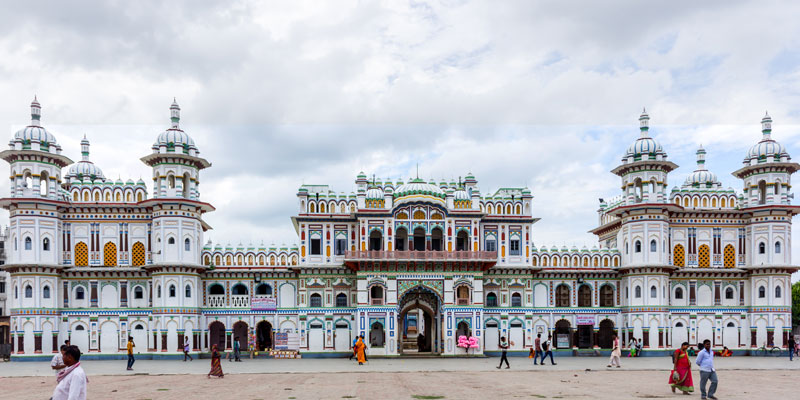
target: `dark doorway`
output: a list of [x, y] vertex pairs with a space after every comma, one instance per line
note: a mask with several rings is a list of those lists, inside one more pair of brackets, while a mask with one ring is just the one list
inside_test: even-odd
[[414, 251], [426, 251], [426, 234], [424, 228], [415, 228], [414, 231], [413, 244], [414, 242]]
[[465, 251], [469, 250], [469, 239], [468, 234], [465, 230], [460, 230], [457, 235], [456, 240], [456, 251]]
[[408, 241], [408, 231], [404, 228], [399, 228], [395, 236], [395, 251], [405, 251]]
[[556, 323], [555, 332], [555, 348], [572, 348], [572, 330], [570, 322], [562, 319]]
[[256, 344], [258, 351], [264, 351], [272, 348], [272, 337], [273, 333], [271, 324], [266, 321], [262, 321], [257, 324], [256, 331]]
[[232, 340], [236, 340], [238, 337], [239, 347], [242, 352], [248, 352], [248, 339], [249, 331], [247, 323], [240, 321], [235, 323], [233, 327], [233, 336]]
[[592, 337], [593, 331], [593, 327], [590, 325], [579, 325], [577, 330], [578, 336], [578, 348], [591, 348], [593, 345]]
[[220, 321], [214, 321], [209, 326], [209, 351], [215, 343], [218, 347], [218, 350], [223, 351], [226, 349], [226, 336], [225, 327]]
[[438, 228], [434, 228], [431, 233], [431, 249], [434, 251], [443, 251], [443, 235], [442, 230]]
[[369, 238], [369, 250], [374, 251], [378, 251], [383, 250], [382, 240], [382, 236], [381, 232], [376, 229], [371, 232]]
[[598, 338], [598, 344], [600, 348], [605, 349], [611, 349], [613, 345], [614, 323], [610, 320], [606, 319], [601, 321], [599, 325]]

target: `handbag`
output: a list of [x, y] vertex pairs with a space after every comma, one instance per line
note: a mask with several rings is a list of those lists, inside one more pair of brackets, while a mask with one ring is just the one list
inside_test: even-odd
[[677, 371], [673, 371], [672, 376], [672, 378], [674, 382], [678, 382], [680, 379], [680, 375]]

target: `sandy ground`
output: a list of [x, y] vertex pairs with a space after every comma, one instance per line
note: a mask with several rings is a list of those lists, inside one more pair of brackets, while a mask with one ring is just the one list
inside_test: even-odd
[[[699, 373], [694, 370], [695, 393], [691, 396], [674, 395], [667, 384], [668, 371], [629, 371], [623, 370], [601, 371], [531, 371], [495, 370], [479, 372], [353, 372], [319, 373], [253, 374], [229, 374], [223, 379], [209, 379], [202, 375], [156, 375], [90, 376], [89, 391], [90, 399], [268, 399], [509, 399], [514, 398], [613, 399], [670, 398], [687, 399], [699, 399]], [[788, 370], [729, 370], [719, 372], [720, 384], [717, 394], [721, 399], [782, 399], [797, 398], [796, 378], [799, 372]], [[51, 377], [18, 377], [0, 378], [0, 399], [46, 399], [50, 397], [56, 380]]]

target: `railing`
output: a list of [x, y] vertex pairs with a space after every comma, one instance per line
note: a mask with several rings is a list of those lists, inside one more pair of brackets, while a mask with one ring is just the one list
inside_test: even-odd
[[470, 261], [492, 261], [497, 259], [497, 251], [456, 251], [452, 252], [444, 251], [347, 251], [345, 255], [345, 260], [424, 260], [447, 261]]
[[250, 296], [248, 295], [231, 295], [231, 307], [249, 307], [250, 305]]
[[209, 295], [207, 298], [207, 303], [209, 307], [225, 307], [225, 295]]
[[378, 298], [375, 298], [371, 299], [371, 305], [383, 305], [383, 299]]
[[457, 301], [457, 305], [469, 305], [469, 299], [467, 298], [458, 298]]

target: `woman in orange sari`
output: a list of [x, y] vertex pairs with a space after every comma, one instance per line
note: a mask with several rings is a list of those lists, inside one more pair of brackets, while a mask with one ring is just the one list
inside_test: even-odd
[[355, 346], [355, 350], [357, 354], [357, 358], [359, 365], [363, 365], [365, 361], [365, 347], [366, 347], [363, 341], [363, 336], [360, 336], [357, 341]]
[[217, 344], [212, 345], [211, 371], [207, 374], [209, 379], [212, 375], [222, 378], [224, 378], [224, 374], [221, 367], [221, 356], [217, 348]]
[[669, 382], [673, 393], [675, 392], [676, 388], [682, 391], [686, 395], [687, 395], [694, 391], [691, 370], [691, 363], [687, 351], [689, 345], [688, 341], [681, 344], [681, 348], [676, 350], [673, 355], [674, 364], [674, 368], [671, 372]]

